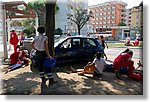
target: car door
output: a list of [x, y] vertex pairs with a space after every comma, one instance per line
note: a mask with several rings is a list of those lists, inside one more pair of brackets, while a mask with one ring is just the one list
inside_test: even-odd
[[71, 56], [70, 52], [71, 48], [71, 39], [69, 39], [71, 38], [67, 39], [58, 45], [55, 49], [55, 58], [56, 58], [58, 62], [64, 62], [70, 60], [71, 60]]
[[85, 59], [89, 59], [89, 60], [93, 58], [95, 53], [97, 52], [95, 48], [97, 47], [97, 46], [93, 39], [88, 38], [84, 38], [83, 40], [82, 38], [82, 42], [83, 46], [82, 44], [84, 52], [84, 57]]
[[76, 60], [80, 60], [82, 58], [81, 47], [82, 47], [81, 44], [81, 39], [79, 38], [72, 38], [72, 40], [71, 47], [69, 52], [71, 59], [75, 61]]

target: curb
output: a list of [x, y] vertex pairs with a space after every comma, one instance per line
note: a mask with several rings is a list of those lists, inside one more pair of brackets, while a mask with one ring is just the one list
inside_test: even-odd
[[141, 47], [132, 47], [124, 46], [120, 46], [114, 47], [116, 46], [112, 47], [114, 46], [109, 46], [112, 48], [123, 48], [136, 49], [144, 49]]

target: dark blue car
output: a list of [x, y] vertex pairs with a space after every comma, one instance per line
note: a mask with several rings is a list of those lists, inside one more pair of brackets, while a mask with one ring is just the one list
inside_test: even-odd
[[90, 37], [74, 36], [67, 36], [69, 37], [62, 38], [57, 42], [56, 42], [54, 46], [55, 48], [55, 58], [59, 64], [59, 62], [62, 62], [75, 61], [88, 60], [92, 60], [94, 56], [96, 53], [97, 52], [103, 52], [104, 49], [103, 48], [100, 44], [96, 39]]

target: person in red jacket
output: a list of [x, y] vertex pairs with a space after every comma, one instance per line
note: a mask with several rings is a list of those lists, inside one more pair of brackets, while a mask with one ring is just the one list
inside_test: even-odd
[[16, 47], [18, 50], [18, 51], [11, 54], [10, 57], [10, 63], [11, 65], [16, 64], [17, 64], [21, 57], [22, 58], [27, 58], [28, 56], [21, 48], [20, 46], [16, 46]]
[[14, 46], [14, 52], [17, 52], [17, 47], [16, 47], [18, 43], [19, 42], [18, 37], [16, 33], [14, 28], [13, 28], [10, 35], [10, 44]]
[[139, 44], [139, 40], [137, 39], [135, 39], [132, 45], [134, 46], [138, 46]]
[[121, 54], [116, 57], [113, 63], [115, 73], [116, 73], [117, 76], [118, 74], [117, 78], [120, 78], [119, 75], [118, 75], [121, 68], [127, 68], [128, 72], [127, 73], [128, 76], [133, 79], [142, 80], [142, 76], [137, 73], [134, 73], [135, 68], [134, 65], [134, 61], [131, 60], [133, 55], [133, 52], [131, 50], [127, 49], [126, 50], [121, 53]]

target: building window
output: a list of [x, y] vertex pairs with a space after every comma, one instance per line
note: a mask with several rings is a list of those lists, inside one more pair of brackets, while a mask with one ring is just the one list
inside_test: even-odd
[[139, 15], [136, 15], [136, 19], [139, 19]]
[[115, 6], [112, 6], [112, 9], [115, 9]]
[[108, 14], [111, 14], [111, 12], [108, 12]]
[[116, 12], [114, 11], [111, 13], [114, 14]]
[[112, 9], [110, 8], [112, 7], [108, 7], [108, 10]]
[[115, 16], [115, 15], [113, 15], [112, 17], [114, 20]]
[[116, 22], [112, 21], [113, 24]]
[[102, 7], [100, 7], [100, 11], [102, 11]]
[[104, 8], [104, 10], [107, 10], [107, 8]]

